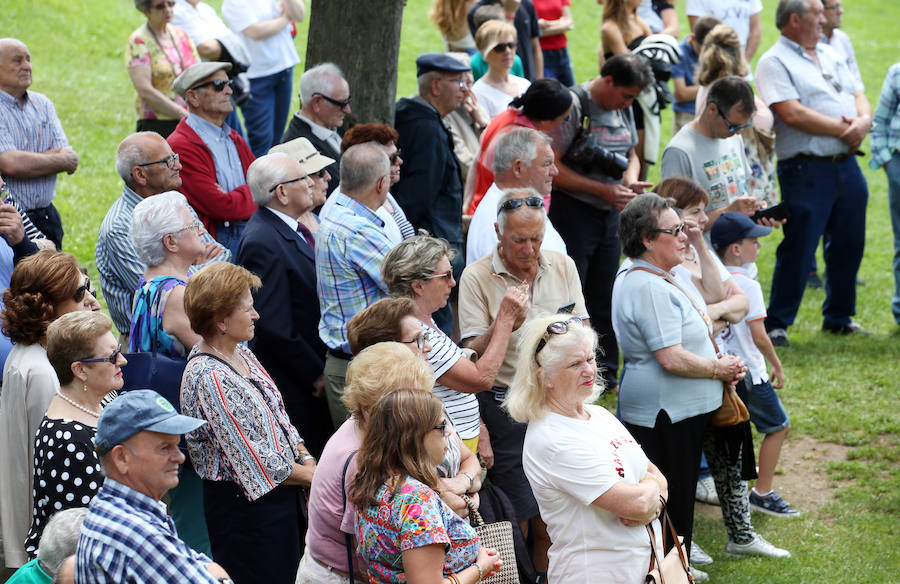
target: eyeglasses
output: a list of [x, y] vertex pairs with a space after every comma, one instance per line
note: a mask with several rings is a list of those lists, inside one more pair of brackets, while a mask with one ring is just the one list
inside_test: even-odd
[[268, 192], [274, 192], [277, 187], [283, 185], [294, 183], [308, 178], [308, 175], [304, 175], [304, 176], [289, 180], [279, 183], [270, 188]]
[[449, 281], [453, 278], [453, 274], [452, 269], [444, 273], [436, 274], [429, 275], [424, 277], [423, 279], [430, 280], [443, 278]]
[[189, 88], [189, 90], [197, 90], [208, 86], [212, 86], [213, 90], [218, 93], [223, 91], [225, 87], [233, 87], [233, 80], [227, 79], [228, 80], [217, 79], [211, 81], [205, 82]]
[[107, 362], [111, 364], [116, 364], [120, 355], [122, 354], [121, 349], [121, 344], [119, 344], [116, 350], [113, 354], [108, 357], [89, 358], [83, 359], [79, 359], [76, 361], [85, 363], [96, 362]]
[[732, 133], [736, 133], [742, 131], [742, 130], [752, 126], [753, 122], [752, 117], [746, 124], [736, 125], [729, 120], [725, 115], [720, 107], [716, 103], [718, 113], [725, 122], [727, 127], [728, 131]]
[[180, 158], [179, 154], [174, 153], [164, 158], [156, 161], [146, 163], [138, 164], [135, 166], [144, 167], [159, 164], [165, 163], [168, 169], [174, 169], [175, 165], [179, 162]]
[[327, 174], [327, 169], [323, 168], [315, 173], [315, 176], [319, 178], [320, 179], [325, 179], [325, 178], [328, 173]]
[[455, 84], [462, 88], [467, 87], [466, 79], [463, 77], [459, 77], [457, 78], [442, 78], [439, 80], [454, 84]]
[[841, 3], [837, 3], [830, 6], [823, 6], [824, 10], [839, 10], [843, 7]]
[[544, 208], [544, 203], [543, 198], [535, 196], [522, 198], [510, 199], [502, 203], [499, 208], [499, 212], [511, 211], [520, 208], [523, 204], [533, 208]]
[[98, 297], [96, 291], [91, 289], [91, 282], [89, 278], [86, 278], [83, 284], [77, 288], [73, 296], [74, 302], [82, 302], [84, 298], [86, 292], [91, 294], [94, 298]]
[[667, 229], [658, 228], [653, 230], [653, 232], [661, 233], [665, 233], [670, 235], [677, 236], [683, 232], [686, 227], [686, 223], [681, 223], [673, 228]]
[[537, 359], [538, 354], [546, 345], [549, 339], [553, 335], [561, 335], [567, 333], [570, 327], [576, 323], [581, 326], [585, 326], [580, 318], [573, 318], [563, 321], [556, 321], [551, 323], [547, 326], [546, 330], [537, 346], [534, 356], [536, 364], [541, 365]]
[[425, 332], [423, 332], [418, 334], [415, 338], [407, 341], [400, 341], [404, 344], [410, 344], [415, 343], [417, 347], [420, 351], [423, 351], [425, 346], [426, 342], [429, 342], [430, 336]]
[[313, 93], [313, 97], [319, 96], [326, 101], [331, 104], [338, 108], [343, 109], [350, 106], [351, 100], [349, 96], [346, 100], [342, 100], [342, 101], [334, 99], [326, 95], [316, 92], [318, 93]]
[[390, 164], [393, 165], [397, 164], [401, 157], [401, 152], [400, 148], [396, 148], [398, 149], [390, 156]]
[[168, 1], [153, 5], [151, 9], [158, 10], [163, 10], [166, 8], [170, 8], [174, 7], [175, 3], [173, 0], [168, 0]]
[[822, 74], [824, 79], [831, 84], [834, 89], [837, 93], [841, 93], [842, 89], [842, 85], [835, 77], [828, 73], [823, 72]]
[[192, 230], [198, 233], [200, 232], [200, 228], [202, 224], [198, 221], [194, 221], [194, 222], [187, 225], [173, 232], [174, 233], [178, 233], [182, 231]]
[[508, 49], [512, 49], [514, 52], [517, 48], [517, 42], [509, 42], [505, 43], [500, 43], [496, 45], [492, 48], [492, 52], [500, 53], [504, 52]]
[[446, 436], [446, 430], [448, 425], [446, 421], [445, 421], [440, 424], [433, 427], [434, 430], [437, 430], [441, 432], [442, 436]]

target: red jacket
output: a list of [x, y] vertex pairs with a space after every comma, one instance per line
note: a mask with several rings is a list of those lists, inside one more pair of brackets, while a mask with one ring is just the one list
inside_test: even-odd
[[[216, 222], [245, 220], [249, 219], [258, 207], [253, 201], [248, 185], [245, 184], [229, 192], [224, 192], [216, 182], [216, 172], [211, 151], [193, 129], [182, 119], [167, 140], [172, 150], [180, 156], [182, 185], [181, 191], [195, 210], [212, 237], [216, 237]], [[245, 178], [248, 168], [255, 158], [245, 140], [233, 128], [230, 137], [236, 146]]]

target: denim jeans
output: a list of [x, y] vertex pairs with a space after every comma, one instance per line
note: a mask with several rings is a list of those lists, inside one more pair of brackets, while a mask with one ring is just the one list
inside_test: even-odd
[[227, 222], [216, 222], [216, 241], [231, 251], [233, 260], [237, 257], [238, 249], [242, 233], [246, 225], [247, 221], [231, 221]]
[[895, 288], [892, 300], [892, 313], [896, 322], [900, 325], [900, 151], [895, 150], [891, 159], [888, 163], [886, 169], [889, 191], [889, 205], [894, 241], [894, 247], [893, 268]]
[[272, 75], [250, 79], [251, 98], [242, 107], [248, 143], [254, 155], [258, 157], [267, 154], [269, 149], [280, 142], [287, 122], [292, 96], [292, 80], [293, 66]]
[[550, 78], [554, 78], [567, 87], [575, 86], [574, 76], [567, 48], [566, 47], [556, 50], [542, 50], [544, 62], [544, 76]]
[[777, 170], [782, 198], [790, 207], [791, 217], [784, 225], [784, 238], [777, 249], [766, 328], [785, 328], [793, 324], [803, 297], [810, 265], [820, 237], [825, 236], [824, 257], [826, 274], [825, 287], [826, 296], [822, 308], [824, 325], [835, 326], [848, 325], [856, 309], [856, 276], [864, 253], [866, 208], [868, 196], [867, 185], [854, 156], [838, 163], [794, 158], [778, 162]]

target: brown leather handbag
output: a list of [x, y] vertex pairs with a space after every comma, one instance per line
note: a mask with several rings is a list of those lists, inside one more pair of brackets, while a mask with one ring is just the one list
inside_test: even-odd
[[682, 540], [678, 536], [667, 512], [665, 500], [661, 498], [662, 512], [659, 519], [662, 531], [663, 549], [665, 549], [667, 539], [673, 541], [674, 545], [666, 555], [660, 559], [660, 551], [657, 547], [655, 533], [651, 523], [646, 525], [647, 530], [650, 537], [651, 549], [650, 567], [644, 584], [692, 584], [694, 580], [683, 545]]

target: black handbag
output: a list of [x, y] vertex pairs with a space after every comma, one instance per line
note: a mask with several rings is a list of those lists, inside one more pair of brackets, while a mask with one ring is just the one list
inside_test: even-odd
[[152, 389], [170, 402], [179, 414], [181, 413], [180, 398], [180, 392], [183, 375], [187, 362], [186, 358], [175, 358], [157, 352], [158, 329], [152, 329], [151, 334], [151, 343], [152, 351], [125, 353], [124, 356], [128, 362], [126, 366], [122, 368], [123, 378], [123, 386], [120, 392], [138, 389]]

